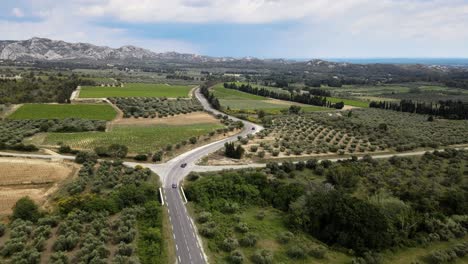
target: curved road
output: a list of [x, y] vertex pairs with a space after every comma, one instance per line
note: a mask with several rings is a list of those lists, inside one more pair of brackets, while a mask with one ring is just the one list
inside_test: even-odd
[[[228, 138], [199, 147], [183, 154], [169, 161], [163, 166], [155, 166], [151, 169], [159, 174], [163, 183], [164, 197], [168, 209], [171, 225], [172, 223], [173, 232], [176, 248], [177, 261], [182, 264], [189, 263], [207, 263], [203, 250], [201, 242], [197, 234], [196, 227], [185, 207], [183, 195], [178, 188], [172, 188], [172, 185], [180, 183], [196, 166], [195, 164], [203, 157], [223, 147], [226, 142], [236, 141], [238, 136], [246, 136], [260, 131], [264, 128], [253, 123], [230, 117], [233, 121], [242, 121], [244, 124], [244, 129], [238, 134]], [[212, 108], [198, 88], [194, 92], [196, 97], [201, 103], [206, 110], [211, 112], [216, 115], [222, 113]], [[185, 168], [180, 167], [183, 164], [187, 164]]]

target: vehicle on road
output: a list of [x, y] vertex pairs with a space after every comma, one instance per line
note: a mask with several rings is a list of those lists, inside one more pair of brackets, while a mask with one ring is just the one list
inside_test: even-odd
[[173, 183], [172, 186], [172, 188], [175, 188], [173, 189], [177, 188], [177, 184], [175, 183]]
[[179, 167], [184, 168], [187, 166], [187, 163], [182, 163], [184, 164], [180, 164], [182, 165]]
[[255, 127], [252, 127], [251, 130], [255, 130]]

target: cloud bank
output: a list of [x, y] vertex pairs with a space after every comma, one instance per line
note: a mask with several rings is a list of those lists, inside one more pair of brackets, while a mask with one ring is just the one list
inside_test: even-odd
[[[468, 2], [463, 0], [343, 0], [339, 1], [317, 0], [180, 0], [165, 1], [159, 0], [141, 0], [129, 2], [128, 0], [74, 0], [58, 2], [51, 0], [6, 0], [6, 6], [10, 8], [10, 14], [1, 14], [0, 23], [1, 38], [22, 39], [37, 35], [70, 41], [84, 41], [112, 46], [130, 44], [143, 46], [158, 51], [174, 50], [188, 52], [199, 52], [217, 55], [231, 55], [217, 53], [236, 46], [235, 54], [271, 57], [375, 57], [417, 56], [442, 57], [468, 56], [468, 47], [464, 47], [468, 39]], [[247, 27], [251, 25], [255, 27], [262, 39], [250, 36], [249, 43], [240, 43], [235, 46], [219, 38], [223, 35], [230, 36], [232, 27]], [[215, 33], [214, 40], [224, 49], [218, 49], [213, 45], [199, 39], [190, 32], [191, 26], [201, 27], [215, 24], [225, 28]], [[164, 37], [152, 38], [151, 25], [169, 25], [179, 25], [184, 25], [175, 29], [180, 31], [177, 38]], [[275, 25], [289, 25], [275, 29], [270, 33], [271, 41], [266, 40], [261, 33]], [[252, 47], [242, 46], [248, 44]]]

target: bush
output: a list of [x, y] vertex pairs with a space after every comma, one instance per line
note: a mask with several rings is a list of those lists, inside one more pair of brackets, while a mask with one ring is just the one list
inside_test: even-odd
[[205, 223], [211, 220], [212, 214], [209, 212], [202, 212], [198, 218], [199, 219], [197, 219], [199, 223]]
[[75, 158], [75, 162], [79, 164], [83, 164], [86, 162], [96, 163], [98, 158], [96, 154], [92, 152], [87, 152], [82, 151], [78, 152]]
[[190, 143], [192, 144], [196, 144], [197, 142], [197, 138], [195, 137], [191, 137], [189, 140]]
[[137, 155], [133, 158], [137, 161], [146, 161], [148, 160], [148, 156], [145, 154], [139, 154]]
[[229, 262], [235, 264], [239, 264], [243, 263], [244, 259], [244, 258], [241, 252], [237, 250], [234, 250], [229, 257]]
[[63, 154], [72, 153], [72, 148], [71, 150], [70, 146], [65, 145], [61, 145], [58, 150], [60, 154], [61, 153]]
[[224, 251], [229, 252], [233, 251], [235, 249], [239, 246], [237, 239], [233, 238], [227, 238], [222, 242], [221, 247]]
[[256, 235], [252, 233], [247, 233], [244, 237], [240, 239], [239, 244], [243, 247], [254, 247], [256, 244], [258, 239], [257, 235]]
[[250, 148], [250, 152], [257, 152], [258, 148], [258, 146], [256, 145], [252, 145]]
[[154, 153], [153, 157], [152, 155], [152, 160], [153, 162], [157, 162], [162, 161], [163, 156], [163, 152], [161, 151]]
[[283, 244], [287, 244], [288, 243], [294, 238], [294, 234], [292, 232], [286, 231], [281, 233], [278, 236], [278, 241]]
[[113, 144], [108, 147], [108, 153], [110, 157], [117, 158], [125, 158], [127, 155], [128, 151], [128, 147], [124, 145], [117, 144]]
[[242, 222], [241, 222], [236, 226], [236, 230], [241, 233], [247, 233], [249, 230], [249, 228], [247, 224]]
[[269, 250], [265, 249], [255, 252], [252, 256], [252, 262], [256, 264], [272, 264], [273, 262], [273, 253]]
[[327, 251], [326, 248], [322, 247], [314, 247], [310, 249], [308, 253], [309, 255], [317, 259], [324, 259], [326, 256]]
[[6, 228], [6, 226], [2, 223], [0, 223], [0, 237], [1, 237], [5, 234]]
[[17, 201], [13, 209], [12, 219], [14, 220], [17, 219], [21, 219], [27, 221], [35, 222], [39, 219], [40, 215], [38, 207], [34, 202], [33, 200], [28, 197], [23, 197]]
[[59, 252], [55, 252], [55, 253], [51, 255], [50, 262], [52, 264], [68, 264], [69, 262], [67, 255], [64, 252], [60, 251]]
[[301, 247], [297, 245], [292, 245], [294, 246], [290, 246], [287, 250], [287, 253], [288, 257], [295, 259], [304, 259], [306, 256], [306, 251]]

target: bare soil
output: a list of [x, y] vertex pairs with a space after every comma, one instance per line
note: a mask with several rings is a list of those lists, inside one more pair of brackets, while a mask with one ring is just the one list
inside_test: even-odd
[[14, 158], [0, 158], [0, 215], [6, 215], [11, 214], [13, 207], [17, 200], [27, 195], [42, 207], [47, 209], [47, 199], [58, 189], [61, 182], [75, 174], [78, 169], [77, 165], [70, 163], [60, 162], [56, 162], [41, 160]]
[[114, 125], [156, 125], [160, 124], [175, 125], [185, 125], [205, 123], [219, 123], [219, 120], [205, 112], [192, 112], [192, 113], [177, 115], [169, 117], [159, 118], [129, 118], [121, 119], [123, 118], [118, 118], [111, 123]]

